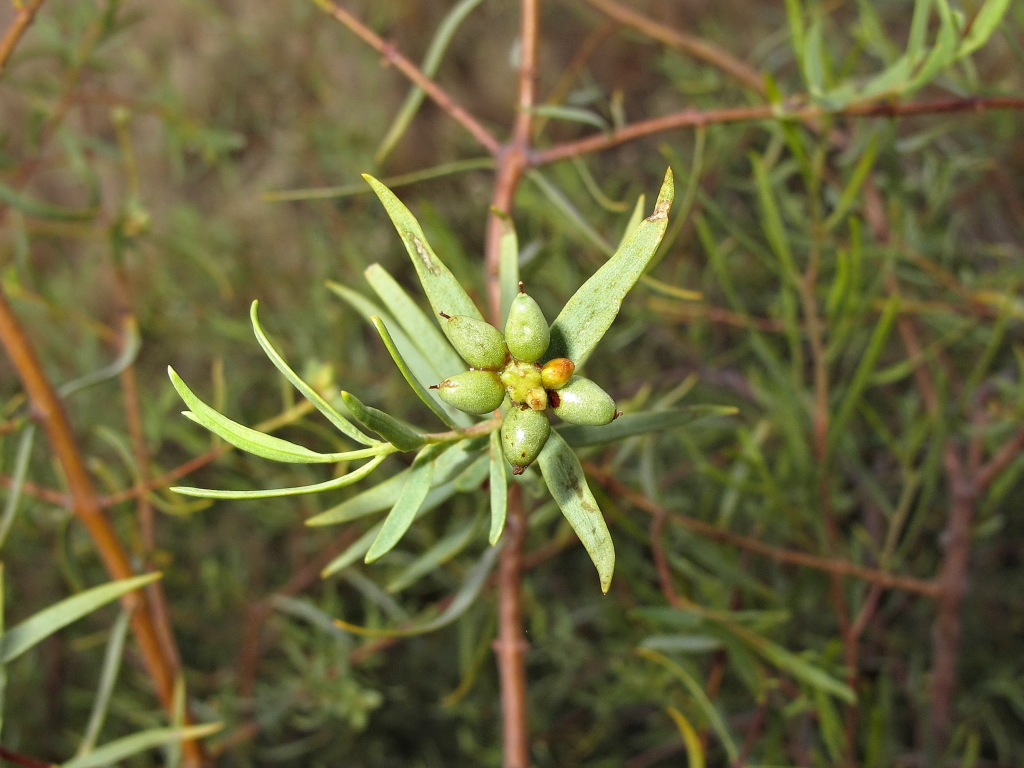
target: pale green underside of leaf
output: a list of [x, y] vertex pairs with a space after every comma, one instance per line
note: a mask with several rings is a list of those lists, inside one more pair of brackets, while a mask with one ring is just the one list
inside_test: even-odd
[[345, 452], [327, 454], [315, 452], [297, 444], [251, 429], [224, 416], [198, 398], [170, 366], [167, 373], [179, 395], [191, 410], [182, 414], [199, 424], [239, 449], [270, 460], [289, 463], [335, 463], [346, 460], [371, 457], [380, 453], [380, 442], [376, 447]]
[[274, 347], [260, 325], [257, 314], [258, 302], [254, 300], [250, 309], [250, 317], [256, 338], [267, 356], [286, 379], [336, 427], [344, 434], [357, 441], [366, 445], [374, 445], [376, 441], [364, 434], [295, 373]]
[[[328, 525], [346, 522], [387, 509], [395, 504], [408, 477], [410, 469], [405, 469], [397, 474], [337, 505], [307, 520], [306, 525], [313, 526]], [[436, 487], [449, 482], [469, 466], [478, 455], [478, 450], [482, 443], [483, 439], [472, 439], [453, 445], [436, 459], [432, 480], [432, 485]]]
[[502, 534], [507, 516], [508, 464], [504, 456], [499, 432], [495, 431], [490, 435], [489, 456], [489, 473], [490, 523], [489, 541], [491, 545], [496, 544]]
[[562, 425], [556, 430], [571, 447], [584, 447], [618, 441], [629, 437], [677, 428], [705, 418], [733, 415], [738, 412], [737, 408], [730, 406], [704, 405], [695, 405], [657, 411], [649, 411], [622, 415], [606, 426]]
[[452, 316], [463, 315], [483, 320], [482, 315], [462, 286], [447, 267], [439, 259], [427, 241], [420, 225], [406, 206], [385, 186], [375, 178], [364, 173], [364, 177], [383, 204], [406, 248], [434, 313], [444, 313]]
[[425, 499], [430, 488], [434, 464], [433, 458], [436, 452], [432, 446], [421, 452], [415, 459], [397, 500], [386, 518], [379, 534], [374, 541], [366, 555], [365, 562], [369, 563], [378, 559], [394, 548], [410, 527]]
[[369, 430], [377, 434], [400, 451], [406, 451], [417, 450], [426, 443], [426, 434], [417, 431], [383, 411], [363, 404], [355, 395], [343, 391], [341, 395], [343, 401], [357, 421]]
[[615, 560], [614, 548], [609, 530], [599, 507], [587, 483], [584, 472], [578, 458], [556, 431], [552, 431], [538, 459], [538, 463], [545, 481], [552, 496], [584, 546], [598, 571], [602, 591], [606, 593], [610, 586]]
[[161, 573], [150, 573], [97, 586], [67, 598], [34, 614], [0, 636], [0, 664], [6, 664], [65, 626], [132, 591], [155, 581], [161, 577]]
[[215, 499], [251, 499], [270, 498], [309, 494], [342, 488], [360, 481], [371, 473], [392, 451], [378, 455], [357, 469], [339, 477], [319, 483], [302, 486], [260, 490], [224, 490], [177, 486], [171, 488], [172, 491], [185, 495]]
[[205, 724], [175, 728], [157, 728], [144, 731], [110, 742], [84, 755], [60, 764], [60, 768], [98, 768], [115, 765], [134, 755], [150, 749], [183, 741], [203, 738], [220, 731], [223, 727], [222, 723]]
[[673, 172], [668, 169], [654, 211], [623, 242], [615, 254], [586, 281], [567, 302], [551, 327], [551, 344], [546, 357], [567, 357], [582, 366], [617, 316], [624, 298], [640, 277], [654, 255], [667, 228], [669, 211], [674, 195]]

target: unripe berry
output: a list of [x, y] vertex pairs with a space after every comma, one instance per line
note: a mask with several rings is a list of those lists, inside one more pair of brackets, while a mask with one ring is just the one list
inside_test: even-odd
[[501, 438], [504, 455], [512, 466], [514, 475], [520, 475], [536, 459], [547, 440], [550, 433], [550, 425], [548, 419], [542, 411], [513, 407], [505, 415], [501, 430]]
[[488, 323], [468, 316], [449, 316], [442, 314], [445, 321], [445, 330], [450, 341], [462, 358], [473, 368], [492, 369], [499, 369], [505, 364], [508, 355], [504, 339], [500, 331]]
[[575, 364], [567, 358], [556, 358], [545, 363], [541, 371], [542, 383], [545, 389], [559, 389], [569, 382], [575, 370]]
[[437, 387], [438, 393], [442, 400], [458, 409], [471, 414], [485, 414], [493, 411], [501, 405], [505, 395], [505, 387], [495, 372], [484, 370], [470, 370], [451, 377], [441, 382]]
[[604, 390], [591, 380], [574, 375], [569, 382], [556, 392], [552, 393], [550, 399], [555, 414], [568, 423], [583, 425], [602, 425], [610, 423], [616, 416], [614, 401]]
[[[542, 311], [536, 301], [525, 293], [521, 291], [511, 303], [505, 327], [505, 340], [513, 357], [523, 362], [534, 362], [540, 359], [547, 350], [550, 340], [550, 330]], [[522, 282], [519, 289], [522, 291]]]

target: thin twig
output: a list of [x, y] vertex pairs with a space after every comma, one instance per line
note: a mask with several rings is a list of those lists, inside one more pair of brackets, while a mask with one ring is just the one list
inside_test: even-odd
[[407, 78], [418, 87], [454, 120], [465, 128], [492, 156], [497, 156], [500, 150], [500, 142], [472, 115], [461, 106], [443, 89], [410, 60], [400, 53], [394, 45], [384, 40], [366, 26], [348, 11], [329, 0], [311, 0], [319, 7], [340, 22], [384, 57], [387, 62], [394, 65]]
[[26, 4], [21, 6], [14, 20], [0, 41], [0, 78], [4, 75], [10, 58], [21, 39], [34, 19], [36, 14], [45, 0], [31, 0]]
[[1024, 110], [1024, 98], [1004, 97], [987, 98], [965, 98], [906, 103], [874, 102], [851, 105], [838, 111], [812, 105], [789, 108], [772, 105], [764, 105], [708, 110], [689, 109], [669, 115], [639, 122], [610, 133], [603, 133], [557, 145], [534, 154], [532, 160], [534, 167], [593, 152], [607, 149], [652, 135], [683, 128], [771, 119], [805, 121], [813, 120], [828, 114], [842, 115], [850, 117], [904, 117], [914, 115], [997, 110]]
[[[109, 574], [116, 579], [125, 579], [136, 575], [125, 547], [100, 505], [63, 405], [40, 363], [32, 344], [0, 289], [0, 342], [5, 348], [32, 405], [33, 414], [45, 431], [66, 478], [72, 502], [71, 509], [77, 519], [86, 527]], [[157, 628], [152, 607], [145, 591], [139, 590], [122, 597], [124, 608], [130, 612], [132, 627], [147, 669], [162, 703], [169, 712], [174, 712], [175, 703], [174, 687], [180, 672], [173, 658], [167, 657], [162, 639], [164, 632]], [[203, 751], [199, 742], [190, 740], [183, 743], [186, 759], [190, 765], [202, 765]]]
[[584, 0], [590, 5], [619, 22], [636, 29], [651, 38], [671, 47], [678, 49], [714, 66], [732, 76], [750, 90], [763, 95], [766, 89], [764, 79], [759, 72], [722, 49], [697, 36], [687, 34], [668, 27], [612, 0]]

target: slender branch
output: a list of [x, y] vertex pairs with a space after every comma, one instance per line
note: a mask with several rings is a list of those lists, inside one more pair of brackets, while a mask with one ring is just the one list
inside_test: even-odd
[[0, 41], [0, 78], [4, 75], [9, 60], [19, 42], [33, 21], [36, 14], [45, 0], [31, 0], [26, 4], [21, 6], [16, 17]]
[[585, 462], [584, 465], [588, 473], [617, 496], [652, 514], [668, 514], [672, 521], [702, 536], [742, 548], [780, 562], [812, 568], [829, 573], [855, 578], [879, 585], [886, 589], [898, 589], [934, 598], [939, 596], [941, 590], [936, 582], [898, 575], [861, 566], [848, 561], [826, 558], [765, 544], [759, 540], [722, 529], [714, 525], [685, 515], [669, 512], [645, 495], [630, 488], [591, 462]]
[[400, 53], [394, 45], [384, 40], [346, 10], [329, 0], [311, 0], [321, 9], [339, 21], [393, 65], [408, 79], [418, 87], [454, 120], [465, 128], [491, 155], [497, 156], [500, 150], [500, 142], [480, 122], [461, 106], [443, 89], [410, 60]]
[[27, 755], [22, 754], [6, 748], [0, 745], [0, 759], [2, 759], [25, 768], [58, 768], [56, 765]]
[[668, 27], [612, 0], [584, 0], [590, 5], [619, 22], [636, 29], [651, 38], [671, 47], [679, 49], [699, 60], [705, 61], [730, 75], [749, 89], [759, 94], [765, 94], [765, 85], [763, 76], [754, 69], [722, 49], [697, 36], [687, 34]]
[[[109, 574], [117, 580], [136, 575], [128, 555], [117, 533], [102, 509], [78, 446], [67, 414], [60, 399], [37, 358], [32, 344], [0, 289], [0, 340], [17, 372], [32, 405], [34, 416], [41, 424], [63, 469], [71, 498], [71, 509], [77, 519], [86, 527]], [[167, 656], [162, 641], [162, 632], [157, 628], [151, 603], [145, 591], [139, 590], [122, 597], [122, 603], [130, 613], [132, 626], [146, 667], [162, 703], [169, 712], [174, 711], [174, 688], [179, 671], [174, 659]], [[185, 756], [190, 765], [201, 765], [204, 751], [198, 741], [184, 741]]]
[[771, 119], [809, 121], [831, 114], [853, 117], [903, 117], [915, 115], [973, 111], [1006, 110], [1024, 110], [1024, 98], [1008, 97], [964, 98], [907, 103], [873, 102], [854, 104], [840, 110], [829, 110], [823, 107], [810, 105], [788, 109], [774, 105], [763, 105], [710, 110], [698, 110], [690, 109], [662, 117], [639, 122], [614, 132], [593, 135], [582, 139], [560, 144], [536, 153], [532, 157], [533, 165], [538, 166], [613, 147], [666, 131], [690, 127]]

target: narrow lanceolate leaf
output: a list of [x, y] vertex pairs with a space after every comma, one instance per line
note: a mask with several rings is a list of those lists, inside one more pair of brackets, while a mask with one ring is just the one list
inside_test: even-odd
[[384, 447], [389, 449], [357, 469], [334, 479], [310, 485], [262, 490], [223, 490], [176, 486], [169, 489], [184, 495], [215, 499], [257, 499], [309, 494], [342, 488], [360, 481], [371, 473], [393, 450], [390, 445]]
[[617, 441], [628, 437], [676, 428], [706, 418], [730, 415], [737, 413], [738, 409], [731, 406], [705, 405], [696, 405], [656, 411], [649, 411], [632, 414], [626, 414], [603, 426], [563, 425], [556, 430], [571, 447], [583, 447]]
[[[396, 502], [412, 469], [406, 469], [384, 481], [307, 520], [305, 525], [314, 526], [337, 524], [350, 521], [388, 509]], [[432, 482], [435, 487], [448, 484], [478, 457], [482, 439], [463, 440], [450, 447], [436, 459]], [[454, 492], [453, 486], [451, 492], [438, 501], [442, 501]]]
[[595, 565], [599, 575], [602, 592], [608, 591], [614, 569], [615, 555], [611, 536], [598, 504], [588, 486], [584, 472], [577, 457], [557, 432], [552, 432], [538, 459], [543, 477], [555, 501], [583, 544]]
[[1010, 6], [1010, 0], [986, 0], [978, 10], [970, 24], [969, 30], [960, 43], [957, 53], [958, 57], [969, 55], [987, 43], [990, 38], [999, 27]]
[[427, 297], [435, 313], [444, 313], [451, 316], [463, 315], [483, 320], [482, 316], [472, 300], [452, 273], [439, 259], [430, 246], [418, 222], [405, 205], [383, 184], [371, 176], [363, 174], [366, 180], [381, 201], [405, 245]]
[[212, 723], [178, 728], [157, 728], [148, 730], [110, 742], [86, 754], [60, 764], [60, 768], [98, 768], [115, 765], [134, 755], [150, 749], [187, 740], [195, 740], [209, 736], [222, 729], [223, 723]]
[[456, 426], [419, 380], [415, 376], [402, 356], [383, 321], [380, 317], [373, 316], [370, 320], [381, 337], [390, 355], [409, 385], [424, 404], [447, 426], [453, 430]]
[[376, 433], [400, 451], [408, 451], [415, 450], [423, 446], [426, 441], [426, 436], [413, 430], [409, 427], [383, 411], [365, 405], [353, 395], [347, 392], [342, 392], [342, 398], [356, 420], [368, 429]]
[[161, 577], [161, 573], [152, 573], [108, 583], [85, 591], [61, 601], [33, 615], [0, 636], [0, 664], [8, 663], [41, 641], [78, 619], [134, 590], [153, 582]]
[[491, 520], [489, 537], [489, 541], [492, 546], [496, 544], [500, 537], [505, 524], [507, 513], [507, 492], [508, 480], [507, 469], [508, 463], [504, 457], [501, 442], [500, 433], [496, 431], [490, 434], [490, 451], [489, 484]]
[[414, 461], [410, 472], [398, 498], [385, 520], [380, 532], [364, 559], [368, 563], [375, 561], [394, 548], [410, 527], [425, 499], [430, 488], [434, 465], [433, 458], [437, 452], [429, 448], [421, 452]]
[[640, 277], [654, 255], [667, 228], [669, 211], [674, 195], [673, 173], [670, 168], [666, 174], [654, 212], [640, 224], [606, 263], [575, 292], [551, 326], [551, 344], [546, 357], [567, 357], [580, 366], [584, 363], [617, 316], [624, 298]]
[[190, 409], [184, 415], [219, 436], [232, 445], [255, 455], [276, 461], [291, 463], [334, 463], [348, 459], [363, 458], [379, 454], [380, 448], [370, 448], [340, 453], [318, 453], [304, 447], [244, 426], [224, 416], [198, 398], [172, 368], [168, 368], [169, 377], [180, 396]]
[[357, 441], [366, 445], [372, 445], [376, 442], [364, 434], [295, 373], [277, 351], [261, 328], [257, 314], [258, 302], [254, 301], [251, 306], [250, 313], [251, 321], [257, 340], [268, 357], [289, 382], [309, 401], [336, 427], [344, 434]]
[[433, 366], [438, 382], [465, 369], [464, 362], [439, 329], [436, 319], [429, 318], [390, 274], [378, 264], [374, 264], [365, 270], [364, 275], [383, 304], [405, 332], [413, 345], [420, 350], [428, 363]]

